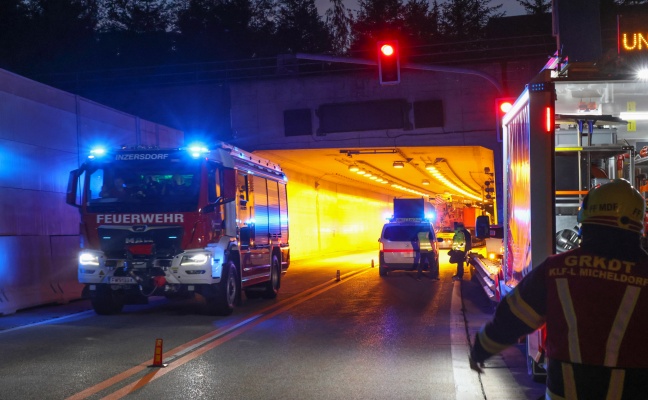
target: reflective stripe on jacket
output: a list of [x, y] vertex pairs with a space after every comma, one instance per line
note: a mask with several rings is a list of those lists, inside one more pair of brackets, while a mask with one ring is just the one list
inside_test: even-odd
[[430, 241], [430, 233], [428, 232], [418, 232], [417, 237], [418, 237], [419, 247], [420, 251], [428, 251], [426, 252], [432, 251], [432, 245]]
[[625, 230], [600, 227], [596, 225], [583, 225], [583, 240], [580, 248], [549, 257], [526, 275], [498, 306], [494, 317], [477, 336], [471, 354], [473, 361], [481, 362], [546, 323], [545, 355], [548, 363], [547, 399], [644, 399], [648, 390], [648, 347], [645, 343], [648, 329], [648, 254], [640, 247], [639, 236]]

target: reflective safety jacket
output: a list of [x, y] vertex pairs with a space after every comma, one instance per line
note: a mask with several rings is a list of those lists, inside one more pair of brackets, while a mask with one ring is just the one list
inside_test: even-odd
[[[530, 272], [498, 306], [493, 320], [478, 333], [471, 356], [476, 362], [482, 362], [492, 355], [517, 342], [519, 338], [546, 324], [546, 355], [549, 361], [547, 398], [635, 398], [631, 396], [620, 396], [631, 382], [642, 382], [643, 389], [647, 388], [648, 368], [648, 255], [637, 246], [636, 250], [612, 256], [581, 248], [550, 257]], [[616, 390], [618, 396], [588, 397], [576, 394], [595, 389], [592, 381], [599, 379], [604, 383], [603, 393]], [[641, 395], [648, 399], [648, 392]]]
[[454, 234], [452, 240], [452, 250], [466, 251], [465, 250], [466, 246], [466, 238], [462, 230], [457, 230]]
[[426, 232], [424, 231], [422, 232], [418, 232], [417, 236], [419, 244], [419, 247], [420, 251], [424, 252], [428, 252], [432, 251], [432, 245], [430, 239], [430, 232]]

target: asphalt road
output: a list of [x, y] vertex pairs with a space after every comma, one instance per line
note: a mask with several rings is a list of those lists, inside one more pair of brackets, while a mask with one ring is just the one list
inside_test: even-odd
[[[493, 312], [493, 307], [477, 285], [466, 276], [464, 282], [452, 282], [453, 268], [442, 251], [441, 281], [416, 280], [413, 272], [394, 272], [381, 279], [372, 263], [378, 255], [371, 252], [294, 262], [283, 279], [280, 294], [276, 300], [248, 299], [229, 317], [210, 317], [201, 312], [201, 298], [179, 302], [155, 299], [147, 306], [126, 306], [122, 314], [114, 316], [96, 316], [87, 301], [36, 308], [0, 317], [0, 399], [115, 399], [124, 397], [136, 399], [539, 399], [545, 386], [533, 382], [526, 372], [526, 362], [522, 346], [513, 347], [487, 363], [485, 373], [479, 376], [468, 368], [468, 341]], [[163, 339], [162, 358], [167, 367], [153, 366], [156, 339]]]

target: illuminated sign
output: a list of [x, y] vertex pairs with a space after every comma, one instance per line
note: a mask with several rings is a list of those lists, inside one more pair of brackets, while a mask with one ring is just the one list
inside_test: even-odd
[[161, 214], [100, 214], [96, 215], [96, 222], [99, 224], [105, 223], [106, 224], [135, 224], [158, 223], [184, 223], [184, 214]]
[[618, 54], [648, 54], [648, 24], [646, 23], [648, 15], [644, 15], [640, 14], [636, 15], [619, 15], [617, 18], [617, 38]]
[[167, 153], [129, 153], [121, 154], [122, 153], [115, 155], [115, 159], [119, 161], [140, 160], [161, 160], [166, 159], [170, 155]]

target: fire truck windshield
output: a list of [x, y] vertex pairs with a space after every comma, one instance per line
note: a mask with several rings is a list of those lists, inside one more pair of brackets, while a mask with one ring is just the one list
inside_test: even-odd
[[193, 211], [197, 210], [200, 178], [200, 164], [192, 160], [181, 161], [177, 160], [158, 160], [118, 161], [92, 164], [88, 170], [85, 187], [85, 196], [89, 212], [139, 212], [148, 211], [152, 212]]

